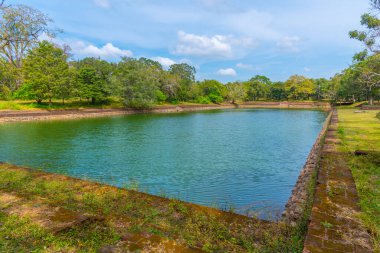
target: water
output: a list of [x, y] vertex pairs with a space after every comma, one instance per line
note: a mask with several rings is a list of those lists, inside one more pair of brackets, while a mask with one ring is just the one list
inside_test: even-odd
[[326, 117], [326, 113], [320, 111], [255, 109], [239, 110], [216, 111], [159, 115], [137, 115], [64, 121], [32, 122], [0, 125], [0, 161], [42, 169], [51, 172], [60, 173], [122, 187], [138, 184], [139, 189], [154, 194], [168, 196], [203, 205], [222, 208], [232, 208], [239, 213], [258, 212], [262, 215], [282, 211], [291, 193], [293, 187]]

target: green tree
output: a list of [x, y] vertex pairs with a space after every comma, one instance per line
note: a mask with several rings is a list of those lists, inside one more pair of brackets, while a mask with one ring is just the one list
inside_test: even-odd
[[163, 93], [166, 97], [169, 102], [176, 102], [179, 98], [179, 94], [181, 87], [181, 81], [180, 77], [169, 72], [163, 71], [160, 80], [160, 88]]
[[80, 97], [83, 98], [91, 99], [91, 104], [95, 104], [98, 99], [103, 99], [105, 94], [104, 88], [102, 85], [101, 78], [98, 74], [95, 68], [94, 68], [90, 66], [82, 66], [78, 71], [76, 81], [77, 79], [77, 85]]
[[[226, 96], [226, 87], [221, 83], [215, 80], [205, 80], [199, 83], [199, 84], [202, 96], [204, 96], [208, 98], [211, 102], [216, 103], [220, 103], [224, 101], [224, 97]], [[205, 98], [200, 98], [203, 99]]]
[[119, 83], [123, 88], [123, 92], [122, 96], [125, 100], [125, 105], [135, 108], [146, 108], [151, 106], [160, 100], [164, 99], [162, 95], [164, 94], [159, 90], [160, 82], [160, 75], [162, 70], [160, 65], [155, 64], [151, 61], [146, 61], [145, 58], [136, 59], [130, 58], [123, 58], [121, 62], [118, 65], [117, 72], [117, 79]]
[[[75, 86], [75, 94], [81, 98], [91, 99], [91, 103], [94, 104], [98, 101], [103, 100], [110, 96], [120, 96], [121, 88], [118, 83], [114, 74], [118, 64], [110, 63], [99, 58], [88, 57], [81, 60], [69, 63], [76, 69], [77, 75], [77, 82]], [[92, 77], [88, 76], [92, 73]]]
[[237, 101], [243, 100], [246, 98], [247, 94], [243, 84], [239, 82], [233, 82], [235, 83], [230, 83], [226, 84], [227, 93], [227, 97], [234, 105], [236, 102]]
[[191, 86], [195, 81], [195, 79], [196, 69], [188, 64], [184, 63], [179, 63], [181, 64], [175, 64], [171, 65], [168, 71], [169, 73], [179, 77], [180, 83], [180, 88], [178, 92], [178, 96], [179, 100], [184, 101], [188, 99], [189, 93]]
[[254, 101], [259, 99], [262, 98], [266, 99], [269, 93], [271, 83], [270, 79], [264, 76], [258, 75], [256, 75], [256, 76], [252, 78], [244, 84], [246, 88], [247, 95], [246, 99], [250, 101]]
[[351, 67], [354, 72], [354, 77], [358, 86], [365, 90], [367, 95], [367, 99], [370, 105], [374, 105], [374, 97], [377, 93], [380, 87], [380, 54], [376, 54], [369, 57], [362, 61], [357, 63]]
[[377, 54], [380, 53], [380, 20], [377, 16], [380, 10], [380, 4], [379, 0], [371, 0], [372, 8], [373, 6], [374, 13], [366, 13], [361, 16], [361, 24], [365, 27], [365, 31], [361, 31], [355, 30], [349, 32], [349, 36], [354, 39], [361, 41], [365, 45], [366, 49], [363, 51], [355, 55], [354, 59], [358, 61], [364, 60], [368, 55], [369, 52]]
[[330, 81], [324, 78], [317, 78], [319, 79], [314, 79], [313, 82], [315, 87], [314, 88], [315, 93], [314, 96], [316, 100], [320, 100], [325, 98], [329, 98], [329, 92], [331, 84]]
[[275, 82], [270, 86], [269, 97], [271, 99], [279, 101], [286, 100], [287, 98], [287, 94], [285, 88], [285, 84], [282, 82]]
[[20, 71], [22, 70], [17, 68], [2, 58], [0, 58], [0, 90], [2, 91], [2, 95], [0, 95], [3, 99], [10, 99], [13, 93], [16, 89], [16, 80], [21, 80], [22, 72]]
[[292, 75], [285, 83], [285, 90], [288, 95], [288, 98], [297, 100], [308, 99], [309, 99], [311, 95], [315, 92], [314, 89], [314, 85], [312, 81], [312, 80], [302, 76], [296, 75]]
[[37, 46], [30, 50], [26, 58], [25, 58], [23, 70], [24, 70], [25, 80], [27, 84], [27, 90], [28, 96], [33, 98], [39, 103], [48, 98], [50, 104], [53, 97], [57, 97], [57, 91], [63, 88], [68, 83], [68, 69], [67, 56], [63, 50], [46, 41], [42, 41]]

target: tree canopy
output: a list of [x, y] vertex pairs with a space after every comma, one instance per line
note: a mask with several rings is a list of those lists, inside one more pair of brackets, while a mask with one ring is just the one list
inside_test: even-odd
[[323, 78], [314, 79], [299, 75], [293, 75], [283, 82], [270, 80], [267, 76], [257, 74], [247, 80], [233, 82], [224, 84], [216, 80], [196, 80], [196, 68], [186, 63], [173, 64], [166, 71], [159, 62], [146, 58], [122, 58], [117, 62], [110, 62], [97, 58], [90, 57], [78, 60], [73, 60], [67, 47], [53, 44], [47, 41], [40, 41], [41, 35], [54, 36], [54, 32], [48, 27], [52, 20], [40, 11], [24, 5], [6, 5], [0, 0], [0, 99], [12, 99], [17, 98], [34, 99], [39, 103], [46, 100], [59, 99], [64, 103], [66, 99], [75, 98], [94, 104], [107, 102], [110, 98], [123, 101], [127, 107], [144, 108], [157, 104], [186, 102], [205, 103], [237, 103], [247, 101], [270, 100], [300, 100], [359, 101], [368, 100], [371, 105], [379, 97], [380, 69], [380, 21], [377, 14], [380, 9], [380, 0], [371, 0], [374, 12], [361, 15], [362, 31], [350, 31], [349, 36], [362, 42], [366, 49], [355, 56], [352, 65], [329, 79]]

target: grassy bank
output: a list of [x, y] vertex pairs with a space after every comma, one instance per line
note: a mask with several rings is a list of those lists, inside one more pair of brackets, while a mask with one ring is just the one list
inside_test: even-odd
[[[39, 104], [34, 101], [17, 100], [9, 101], [0, 100], [0, 110], [41, 110], [77, 109], [114, 109], [125, 108], [123, 101], [117, 98], [109, 98], [108, 100], [101, 103], [91, 104], [88, 100], [70, 99], [64, 102], [63, 104], [61, 100], [53, 100], [51, 104], [45, 100], [43, 103]], [[243, 102], [241, 101], [237, 104], [245, 106], [254, 106], [271, 108], [272, 107], [276, 108], [279, 105], [272, 105], [275, 104], [279, 104], [281, 101], [267, 101], [262, 100], [258, 101]], [[283, 103], [288, 103], [296, 105], [298, 104], [299, 108], [309, 109], [313, 107], [318, 108], [325, 108], [327, 106], [317, 106], [314, 104], [322, 103], [328, 105], [328, 102], [314, 101], [283, 101]], [[227, 105], [231, 106], [233, 104], [227, 102], [218, 104], [211, 103], [209, 104], [205, 104], [186, 102], [179, 102], [174, 104], [168, 103], [161, 103], [152, 106], [156, 107], [175, 106], [175, 105], [184, 106], [196, 106], [219, 105]]]
[[85, 100], [80, 101], [79, 99], [71, 99], [64, 102], [63, 104], [61, 100], [53, 100], [51, 105], [46, 101], [40, 104], [39, 104], [32, 100], [28, 101], [22, 100], [18, 100], [8, 101], [0, 100], [0, 110], [24, 110], [53, 109], [76, 109], [99, 108], [124, 108], [122, 101], [115, 99], [110, 99], [103, 103], [92, 104]]
[[[380, 163], [380, 119], [376, 117], [379, 111], [366, 111], [362, 113], [357, 113], [352, 109], [339, 109], [339, 129], [340, 137], [343, 141], [339, 148], [343, 151], [350, 152], [349, 156], [351, 169], [353, 174], [360, 200], [360, 205], [363, 212], [361, 216], [364, 223], [371, 233], [375, 242], [375, 247], [380, 251]], [[365, 156], [356, 156], [352, 153], [356, 150], [369, 150], [373, 152], [369, 155]]]
[[173, 199], [165, 199], [126, 189], [120, 189], [58, 175], [29, 170], [5, 164], [1, 164], [0, 172], [0, 252], [55, 252], [59, 251], [70, 252], [96, 252], [100, 249], [111, 248], [117, 253], [129, 250], [139, 252], [298, 252], [302, 252], [304, 228], [290, 228], [284, 224], [267, 222], [186, 203]]

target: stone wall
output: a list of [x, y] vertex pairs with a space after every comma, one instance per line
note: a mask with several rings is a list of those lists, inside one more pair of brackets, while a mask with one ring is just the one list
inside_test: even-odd
[[295, 186], [292, 191], [292, 194], [289, 199], [286, 205], [286, 208], [283, 214], [283, 220], [293, 225], [297, 224], [297, 223], [302, 217], [304, 213], [306, 205], [310, 196], [309, 197], [308, 190], [309, 186], [313, 177], [314, 172], [318, 170], [318, 164], [324, 143], [323, 142], [324, 138], [331, 121], [332, 115], [331, 111], [325, 122], [323, 127], [318, 136], [309, 154], [305, 164], [301, 171]]
[[255, 101], [253, 102], [246, 102], [239, 105], [239, 108], [273, 108], [302, 109], [316, 109], [331, 110], [331, 106], [330, 103], [326, 102], [291, 102], [287, 101], [275, 102], [265, 102]]
[[380, 110], [380, 105], [371, 105], [373, 106], [367, 105], [362, 105], [361, 108], [363, 110]]

